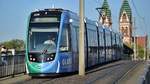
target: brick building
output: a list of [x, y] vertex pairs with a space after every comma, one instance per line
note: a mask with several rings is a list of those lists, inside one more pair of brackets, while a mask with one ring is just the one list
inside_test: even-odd
[[148, 37], [146, 36], [138, 36], [136, 37], [135, 38], [135, 39], [137, 47], [145, 48], [146, 47], [148, 43], [147, 44], [148, 40]]

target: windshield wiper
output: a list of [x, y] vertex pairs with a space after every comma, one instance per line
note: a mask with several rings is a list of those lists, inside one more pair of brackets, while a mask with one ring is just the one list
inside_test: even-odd
[[46, 54], [48, 50], [49, 46], [46, 46], [42, 52], [42, 54]]
[[50, 44], [48, 44], [44, 49], [42, 52], [42, 54], [46, 54], [48, 52], [48, 48], [52, 47], [50, 46], [55, 46], [56, 48], [56, 45]]

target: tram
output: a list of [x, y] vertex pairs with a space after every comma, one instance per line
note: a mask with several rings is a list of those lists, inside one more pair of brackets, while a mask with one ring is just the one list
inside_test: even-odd
[[[27, 73], [31, 76], [49, 76], [55, 74], [59, 74], [73, 72], [78, 71], [78, 67], [79, 51], [78, 47], [80, 42], [79, 41], [79, 16], [75, 13], [68, 10], [60, 9], [45, 9], [43, 10], [35, 11], [31, 13], [27, 30], [26, 49], [26, 67]], [[85, 60], [86, 68], [91, 67], [95, 65], [121, 59], [123, 48], [122, 36], [118, 33], [112, 31], [107, 28], [105, 28], [100, 24], [94, 21], [92, 21], [86, 18], [85, 21], [85, 34], [84, 32], [85, 40]]]

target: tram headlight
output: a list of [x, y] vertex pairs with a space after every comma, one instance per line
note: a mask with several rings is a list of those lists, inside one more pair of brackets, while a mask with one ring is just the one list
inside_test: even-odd
[[55, 54], [51, 53], [53, 54], [50, 54], [48, 57], [47, 55], [46, 61], [53, 61], [54, 60]]
[[32, 55], [29, 55], [29, 57], [32, 57]]
[[36, 58], [30, 57], [29, 60], [34, 62], [35, 60], [36, 62]]
[[30, 61], [32, 61], [32, 58], [30, 58]]
[[29, 60], [32, 61], [33, 59], [32, 60], [32, 55], [29, 55]]
[[36, 61], [36, 57], [35, 59], [32, 55], [29, 55], [29, 60], [32, 61]]
[[48, 61], [52, 61], [54, 59], [52, 57], [48, 57], [47, 60]]
[[48, 61], [51, 59], [48, 57], [47, 60]]
[[51, 54], [50, 57], [54, 57], [54, 54]]
[[34, 61], [35, 61], [35, 58], [31, 59]]
[[50, 59], [53, 60], [52, 56]]
[[51, 61], [54, 60], [54, 54], [52, 54], [51, 53], [50, 58]]

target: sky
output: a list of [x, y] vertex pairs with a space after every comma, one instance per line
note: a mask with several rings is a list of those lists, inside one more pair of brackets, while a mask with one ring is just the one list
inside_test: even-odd
[[[13, 39], [20, 39], [25, 40], [27, 27], [28, 17], [30, 14], [32, 12], [36, 10], [41, 9], [50, 8], [54, 6], [56, 8], [62, 8], [70, 10], [74, 12], [79, 13], [79, 0], [0, 0], [0, 41], [1, 42]], [[148, 34], [150, 37], [150, 16], [150, 12], [148, 8], [150, 8], [150, 0], [134, 0], [135, 8], [132, 2], [132, 0], [128, 0], [132, 10], [133, 17], [135, 17], [135, 23], [136, 31], [136, 35], [144, 35]], [[89, 18], [89, 19], [96, 20], [98, 19], [98, 12], [94, 9], [102, 6], [103, 0], [85, 0], [85, 16]], [[123, 0], [108, 0], [109, 5], [112, 13], [112, 27], [114, 31], [118, 31], [119, 30], [118, 23], [119, 23], [118, 19], [119, 13], [121, 6]]]

